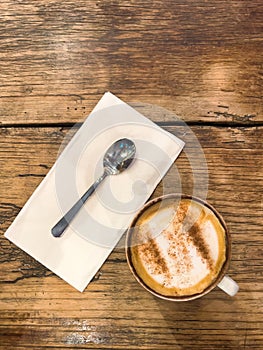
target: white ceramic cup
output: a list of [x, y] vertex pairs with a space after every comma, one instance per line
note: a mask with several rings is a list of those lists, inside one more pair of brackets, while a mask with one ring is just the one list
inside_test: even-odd
[[[152, 200], [145, 204], [143, 208], [137, 213], [130, 225], [127, 232], [126, 239], [126, 253], [127, 261], [131, 271], [136, 279], [143, 287], [154, 295], [158, 297], [166, 300], [177, 301], [187, 301], [199, 298], [207, 294], [217, 286], [230, 296], [234, 296], [238, 292], [239, 288], [237, 283], [226, 274], [230, 262], [231, 256], [231, 239], [229, 231], [224, 220], [215, 208], [205, 201], [199, 198], [187, 195], [178, 194], [174, 193], [159, 197]], [[206, 288], [202, 292], [193, 295], [177, 296], [169, 296], [163, 295], [155, 291], [148, 286], [142, 279], [134, 267], [132, 262], [131, 253], [131, 239], [136, 223], [143, 213], [153, 205], [160, 201], [163, 201], [167, 199], [174, 199], [178, 201], [178, 199], [190, 199], [197, 202], [202, 205], [210, 209], [220, 222], [223, 227], [225, 231], [225, 235], [226, 245], [225, 250], [226, 258], [224, 263], [220, 271], [214, 281]]]

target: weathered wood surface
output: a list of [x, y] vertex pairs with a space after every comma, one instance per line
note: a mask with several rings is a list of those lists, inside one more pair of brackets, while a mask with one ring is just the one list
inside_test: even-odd
[[[0, 264], [0, 349], [70, 349], [74, 348], [206, 350], [263, 349], [263, 259], [262, 255], [263, 195], [263, 169], [262, 36], [263, 0], [226, 1], [158, 0], [149, 1], [33, 0], [3, 0], [0, 4]], [[61, 143], [69, 132], [67, 127], [83, 120], [106, 90], [113, 92], [167, 130], [174, 133], [186, 141], [186, 148], [152, 196], [180, 190], [180, 179], [183, 192], [197, 194], [208, 199], [223, 215], [231, 231], [233, 240], [232, 259], [229, 274], [240, 284], [240, 291], [235, 298], [230, 298], [217, 289], [201, 299], [186, 303], [172, 303], [156, 299], [140, 287], [129, 272], [123, 249], [119, 247], [114, 250], [88, 288], [81, 294], [4, 238], [3, 234], [57, 158]], [[190, 124], [205, 153], [206, 164], [202, 162], [201, 151], [188, 126], [174, 126], [178, 122], [176, 115]], [[208, 179], [205, 164], [208, 168]]]
[[[189, 350], [200, 349], [253, 349], [258, 350], [263, 348], [263, 285], [262, 224], [263, 204], [262, 200], [263, 172], [263, 148], [262, 143], [263, 127], [226, 127], [192, 126], [192, 130], [198, 138], [203, 148], [209, 172], [209, 188], [207, 198], [223, 215], [232, 233], [233, 244], [232, 260], [229, 273], [240, 285], [240, 291], [235, 298], [230, 298], [217, 289], [199, 300], [183, 303], [172, 303], [156, 299], [138, 285], [129, 271], [122, 248], [116, 248], [84, 293], [78, 292], [7, 240], [1, 234], [0, 319], [0, 349], [76, 348], [161, 349]], [[56, 159], [60, 145], [68, 132], [67, 128], [50, 127], [32, 128], [0, 128], [0, 151], [1, 185], [0, 189], [1, 233], [5, 231], [33, 191]], [[176, 167], [179, 172], [184, 193], [193, 193], [193, 173], [188, 157], [199, 157], [191, 130], [182, 126], [164, 126], [166, 130], [172, 132], [186, 141], [186, 148], [157, 189], [154, 195], [162, 194], [166, 189], [169, 193], [179, 188]], [[198, 184], [204, 185], [205, 167], [201, 160], [194, 165], [197, 172]]]
[[262, 28], [263, 6], [262, 0], [217, 1], [168, 0], [139, 1], [45, 0], [32, 1], [2, 0], [0, 4], [0, 121], [1, 125], [36, 123], [74, 123], [81, 120], [94, 106], [103, 93], [109, 90], [128, 102], [156, 104], [174, 112], [187, 121], [225, 122], [244, 123], [263, 121], [262, 104]]

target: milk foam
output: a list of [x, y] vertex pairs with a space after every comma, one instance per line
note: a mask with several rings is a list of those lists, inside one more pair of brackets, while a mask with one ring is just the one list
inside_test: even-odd
[[178, 290], [185, 290], [197, 285], [208, 276], [215, 274], [216, 266], [219, 259], [219, 246], [218, 223], [215, 219], [211, 210], [197, 203], [188, 200], [187, 206], [181, 205], [177, 208], [171, 206], [162, 208], [155, 214], [147, 218], [143, 226], [144, 233], [147, 231], [148, 242], [145, 242], [137, 248], [140, 262], [147, 274], [153, 280], [158, 284], [165, 288], [174, 288]]
[[[154, 280], [168, 288], [174, 287], [175, 286], [179, 288], [187, 288], [198, 283], [210, 273], [210, 269], [207, 265], [207, 263], [202, 257], [198, 251], [197, 248], [186, 233], [180, 235], [180, 238], [172, 240], [168, 238], [169, 234], [172, 234], [173, 225], [171, 223], [166, 232], [163, 232], [154, 239], [163, 258], [168, 269], [168, 272], [164, 274], [155, 272], [154, 265], [145, 257], [144, 261], [145, 267]], [[208, 244], [213, 254], [213, 260], [216, 261], [218, 257], [218, 253], [217, 234], [213, 226], [210, 222], [205, 231]]]

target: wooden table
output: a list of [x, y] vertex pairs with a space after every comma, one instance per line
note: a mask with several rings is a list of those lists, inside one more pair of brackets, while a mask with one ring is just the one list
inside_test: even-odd
[[[59, 0], [2, 0], [0, 7], [0, 174], [1, 266], [0, 289], [0, 349], [54, 349], [52, 348], [163, 349], [187, 350], [202, 349], [263, 349], [263, 256], [262, 252], [263, 180], [262, 144], [263, 130], [262, 97], [262, 32], [263, 4], [261, 0], [226, 1], [154, 0], [123, 1]], [[116, 94], [165, 129], [186, 140], [186, 149], [194, 151], [191, 141], [191, 130], [197, 137], [205, 154], [209, 175], [207, 200], [223, 214], [232, 234], [232, 260], [229, 273], [240, 285], [240, 292], [233, 299], [217, 289], [199, 300], [183, 303], [173, 303], [156, 299], [138, 285], [128, 269], [123, 248], [115, 249], [84, 293], [78, 292], [2, 236], [55, 161], [60, 145], [68, 131], [76, 123], [82, 121], [107, 89]], [[164, 180], [171, 193], [176, 188], [175, 169], [179, 170], [183, 192], [192, 193], [193, 179], [191, 165], [184, 150]], [[175, 114], [188, 124], [188, 129], [176, 125]], [[163, 188], [161, 183], [153, 195], [161, 194]]]

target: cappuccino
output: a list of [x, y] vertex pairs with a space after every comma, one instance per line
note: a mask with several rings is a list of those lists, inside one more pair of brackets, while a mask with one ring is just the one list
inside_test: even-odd
[[228, 258], [227, 232], [223, 222], [210, 207], [199, 200], [187, 196], [180, 198], [165, 198], [145, 208], [135, 220], [128, 233], [128, 261], [135, 275], [146, 288], [160, 296], [169, 297], [183, 297], [197, 295], [202, 293], [217, 281], [220, 273]]

